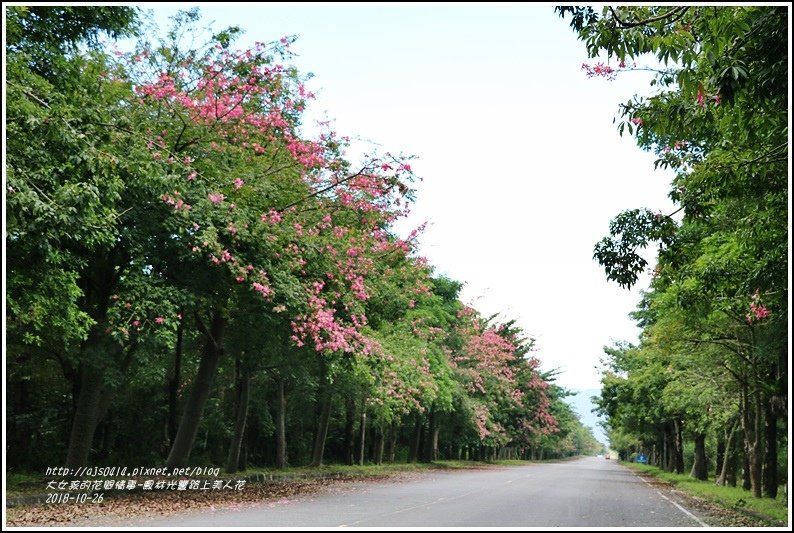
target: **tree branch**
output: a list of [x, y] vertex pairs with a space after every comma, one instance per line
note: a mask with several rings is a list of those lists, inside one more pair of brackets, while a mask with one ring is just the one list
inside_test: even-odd
[[283, 212], [290, 208], [330, 190], [354, 178], [362, 175], [365, 169], [361, 169], [356, 173], [349, 176], [320, 189], [311, 194], [310, 194], [283, 207], [276, 210], [278, 212]]
[[609, 9], [613, 18], [618, 24], [621, 29], [626, 29], [645, 25], [672, 17], [679, 13], [679, 17], [669, 21], [670, 24], [680, 19], [689, 8], [690, 7], [677, 7], [672, 9], [666, 13], [658, 16], [635, 22], [629, 22], [621, 20], [614, 9], [610, 5]]

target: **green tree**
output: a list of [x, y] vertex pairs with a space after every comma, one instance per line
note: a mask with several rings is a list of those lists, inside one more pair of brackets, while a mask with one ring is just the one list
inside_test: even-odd
[[655, 241], [659, 246], [659, 261], [654, 271], [660, 280], [653, 290], [666, 293], [672, 304], [659, 313], [683, 311], [689, 316], [689, 338], [705, 344], [720, 344], [732, 355], [728, 365], [739, 386], [741, 416], [754, 496], [776, 495], [777, 427], [785, 394], [787, 339], [784, 324], [788, 309], [787, 163], [788, 159], [787, 10], [784, 6], [684, 6], [680, 7], [606, 7], [600, 14], [589, 8], [557, 8], [562, 16], [571, 15], [571, 24], [593, 57], [603, 54], [619, 63], [609, 71], [622, 75], [627, 62], [652, 53], [660, 65], [651, 83], [661, 89], [651, 97], [635, 96], [622, 106], [618, 131], [636, 135], [638, 146], [658, 154], [656, 166], [675, 171], [669, 197], [679, 205], [680, 221], [648, 209], [627, 210], [612, 221], [610, 235], [596, 245], [594, 256], [603, 266], [609, 279], [631, 287], [647, 265], [637, 250]]

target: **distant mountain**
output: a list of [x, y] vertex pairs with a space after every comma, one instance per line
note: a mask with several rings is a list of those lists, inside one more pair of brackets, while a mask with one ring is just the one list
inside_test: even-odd
[[577, 394], [563, 398], [573, 409], [579, 416], [582, 424], [591, 428], [596, 439], [604, 444], [608, 444], [608, 440], [602, 428], [597, 423], [605, 419], [601, 418], [591, 411], [595, 406], [589, 398], [600, 395], [600, 389], [586, 389], [588, 390], [573, 391]]

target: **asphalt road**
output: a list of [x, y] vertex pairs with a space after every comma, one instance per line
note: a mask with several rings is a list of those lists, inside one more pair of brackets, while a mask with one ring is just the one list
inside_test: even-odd
[[413, 481], [353, 483], [340, 490], [282, 502], [251, 505], [233, 510], [225, 509], [138, 521], [126, 524], [143, 527], [257, 527], [261, 528], [308, 527], [539, 527], [632, 527], [689, 528], [706, 525], [688, 511], [675, 503], [626, 468], [607, 459], [590, 457], [571, 461], [505, 467], [473, 471], [452, 471], [432, 473]]

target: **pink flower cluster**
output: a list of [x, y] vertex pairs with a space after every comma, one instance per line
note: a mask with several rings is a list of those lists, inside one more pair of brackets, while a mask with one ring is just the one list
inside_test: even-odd
[[759, 320], [762, 320], [770, 315], [769, 310], [765, 306], [760, 303], [760, 290], [756, 289], [755, 293], [753, 294], [751, 303], [750, 304], [750, 313], [746, 314], [746, 319], [749, 324]]
[[600, 62], [592, 66], [584, 62], [581, 67], [585, 71], [588, 78], [597, 77], [602, 77], [611, 81], [617, 78], [617, 71], [607, 64]]

